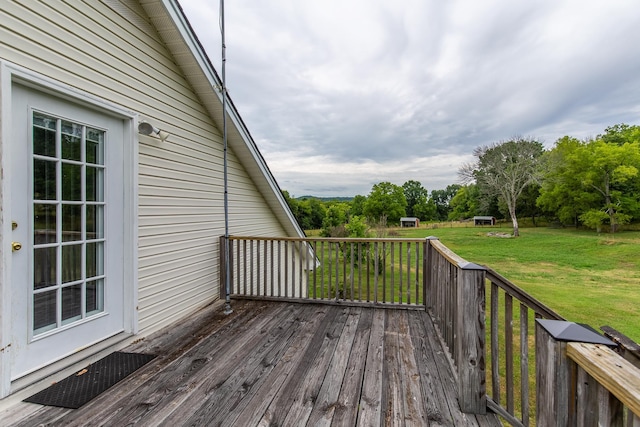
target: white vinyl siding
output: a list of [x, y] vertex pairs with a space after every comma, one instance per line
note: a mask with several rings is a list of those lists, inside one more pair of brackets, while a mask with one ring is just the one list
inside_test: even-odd
[[[133, 1], [42, 2], [25, 0], [0, 3], [0, 55], [3, 59], [74, 87], [82, 91], [140, 114], [141, 118], [172, 134], [167, 141], [141, 136], [139, 145], [138, 314], [140, 332], [147, 335], [219, 297], [218, 237], [224, 233], [223, 192], [223, 155], [221, 134], [203, 105], [139, 4]], [[232, 149], [229, 153], [229, 177], [230, 233], [238, 235], [283, 236], [286, 232]]]

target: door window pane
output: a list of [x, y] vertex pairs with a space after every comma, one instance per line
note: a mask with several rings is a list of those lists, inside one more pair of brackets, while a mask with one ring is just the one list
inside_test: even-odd
[[62, 207], [62, 242], [71, 241], [75, 241], [82, 240], [82, 205], [70, 205], [64, 204]]
[[86, 167], [86, 201], [92, 201], [103, 202], [103, 175], [104, 171], [102, 168]]
[[33, 121], [34, 125], [33, 132], [33, 154], [51, 157], [56, 157], [56, 119], [39, 113], [35, 113]]
[[57, 247], [46, 247], [44, 248], [38, 248], [34, 249], [34, 289], [36, 290], [57, 285], [56, 275], [57, 267]]
[[104, 131], [99, 130], [90, 128], [86, 128], [86, 162], [91, 164], [104, 165]]
[[62, 325], [67, 324], [73, 321], [81, 319], [82, 313], [82, 285], [78, 284], [62, 288]]
[[34, 323], [34, 330], [40, 333], [54, 328], [56, 327], [57, 303], [57, 290], [34, 294], [34, 315], [33, 319]]
[[82, 192], [81, 186], [82, 182], [81, 176], [82, 166], [76, 164], [62, 163], [62, 200], [71, 201], [80, 201]]
[[34, 159], [34, 174], [33, 178], [34, 186], [34, 200], [56, 200], [57, 196], [56, 191], [56, 161], [51, 161], [38, 159]]
[[68, 245], [62, 246], [62, 283], [74, 282], [82, 279], [82, 244], [75, 244], [73, 245]]
[[100, 239], [104, 237], [104, 209], [102, 205], [86, 205], [86, 240], [96, 239]]
[[104, 279], [100, 279], [86, 283], [86, 309], [87, 315], [96, 313], [104, 311], [103, 291], [104, 283]]
[[81, 160], [82, 138], [82, 126], [66, 121], [62, 121], [61, 146], [61, 157], [64, 159], [79, 161]]
[[86, 243], [86, 276], [88, 279], [96, 276], [100, 276], [104, 274], [103, 260], [104, 258], [104, 242], [95, 242], [91, 243]]
[[57, 242], [56, 233], [57, 228], [56, 214], [57, 214], [56, 210], [57, 206], [54, 204], [42, 204], [34, 203], [34, 244], [38, 245], [42, 244], [53, 243]]

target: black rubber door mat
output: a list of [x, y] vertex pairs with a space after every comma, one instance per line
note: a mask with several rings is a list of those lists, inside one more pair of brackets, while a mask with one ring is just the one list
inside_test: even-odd
[[135, 353], [115, 352], [88, 366], [84, 369], [45, 389], [31, 396], [23, 401], [44, 405], [77, 409], [144, 365], [153, 359], [156, 355], [151, 355]]

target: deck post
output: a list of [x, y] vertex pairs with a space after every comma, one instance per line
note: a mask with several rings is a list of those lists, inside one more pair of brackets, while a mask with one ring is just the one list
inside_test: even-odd
[[568, 426], [569, 412], [574, 413], [575, 402], [570, 399], [570, 393], [571, 383], [575, 383], [575, 373], [572, 365], [566, 355], [566, 342], [556, 340], [537, 320], [535, 333], [536, 347], [536, 407], [537, 421], [539, 425], [552, 426]]
[[[615, 345], [613, 342], [582, 326], [572, 322], [543, 319], [536, 319], [536, 383], [537, 387], [536, 412], [538, 425], [551, 426], [563, 426], [580, 424], [585, 421], [587, 426], [598, 420], [598, 404], [589, 405], [583, 403], [592, 397], [597, 399], [595, 395], [591, 396], [585, 395], [590, 391], [584, 386], [588, 379], [583, 375], [579, 375], [578, 365], [567, 356], [567, 347], [569, 342], [581, 342], [608, 345]], [[584, 384], [578, 384], [579, 380]]]
[[459, 403], [462, 411], [466, 413], [486, 414], [486, 384], [485, 307], [485, 268], [479, 265], [468, 262], [459, 266], [458, 279], [456, 320], [455, 331], [455, 360], [458, 371], [458, 385]]

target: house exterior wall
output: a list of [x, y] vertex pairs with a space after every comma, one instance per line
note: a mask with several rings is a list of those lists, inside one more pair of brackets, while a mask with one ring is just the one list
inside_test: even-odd
[[[138, 331], [144, 335], [161, 328], [219, 297], [218, 236], [224, 233], [223, 192], [223, 155], [222, 136], [139, 4], [133, 1], [106, 0], [91, 2], [23, 2], [5, 1], [0, 4], [0, 59], [60, 82], [96, 98], [129, 110], [172, 135], [166, 142], [143, 136], [139, 137], [137, 169], [138, 192], [137, 231], [138, 236], [137, 283]], [[229, 155], [229, 203], [230, 233], [240, 235], [284, 235], [284, 230], [245, 169], [230, 150]]]

